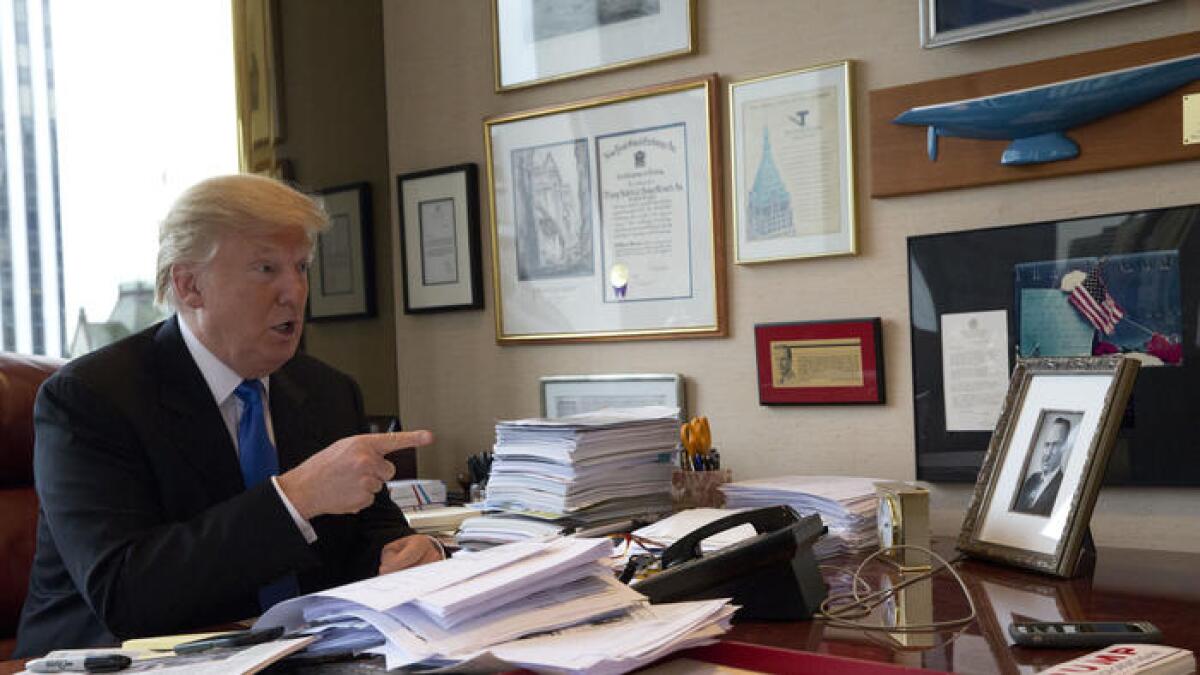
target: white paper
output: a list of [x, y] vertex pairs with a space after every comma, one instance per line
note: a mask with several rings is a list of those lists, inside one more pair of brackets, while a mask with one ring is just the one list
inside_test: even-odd
[[943, 388], [947, 431], [993, 431], [1007, 392], [1009, 379], [1007, 310], [946, 314], [941, 315]]

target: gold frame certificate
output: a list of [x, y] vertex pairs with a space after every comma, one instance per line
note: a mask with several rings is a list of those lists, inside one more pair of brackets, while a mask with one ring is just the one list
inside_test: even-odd
[[777, 74], [729, 84], [733, 208], [735, 227], [735, 261], [739, 264], [856, 253], [851, 61]]
[[709, 337], [726, 335], [724, 263], [719, 184], [716, 175], [715, 75], [485, 120], [496, 315], [497, 342], [638, 339], [661, 337]]

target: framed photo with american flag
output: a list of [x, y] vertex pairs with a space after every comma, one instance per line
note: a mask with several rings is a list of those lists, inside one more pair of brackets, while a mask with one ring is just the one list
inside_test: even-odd
[[1093, 358], [1120, 354], [1138, 361], [1143, 368], [1118, 435], [1107, 479], [1109, 484], [1200, 486], [1200, 456], [1190, 448], [1200, 430], [1200, 315], [1200, 206], [1193, 205], [911, 237], [908, 241], [913, 381], [917, 477], [929, 481], [975, 481], [995, 426], [1009, 375], [1017, 358]]

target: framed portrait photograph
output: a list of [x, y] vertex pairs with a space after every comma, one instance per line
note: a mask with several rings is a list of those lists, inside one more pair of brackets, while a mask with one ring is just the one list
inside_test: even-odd
[[754, 328], [760, 405], [847, 404], [881, 404], [885, 402], [885, 389], [880, 318], [844, 319], [843, 320], [756, 324]]
[[732, 180], [736, 262], [742, 264], [856, 253], [855, 177], [853, 144], [852, 61], [842, 62], [731, 83], [729, 87]]
[[712, 75], [577, 102], [489, 118], [484, 124], [488, 171], [497, 339], [498, 343], [725, 336], [726, 332], [724, 266], [716, 114], [716, 75]]
[[329, 217], [330, 227], [318, 237], [309, 271], [309, 294], [308, 309], [310, 321], [334, 319], [372, 317], [376, 312], [374, 286], [371, 207], [371, 190], [369, 184], [363, 182], [328, 188], [317, 193]]
[[1137, 359], [1117, 357], [1027, 359], [1017, 363], [1002, 412], [980, 474], [957, 546], [970, 555], [1063, 577], [1075, 575], [1104, 471], [1140, 365]]
[[566, 2], [559, 0], [492, 0], [494, 61], [496, 91], [504, 91], [695, 52], [696, 36], [695, 0], [585, 0]]
[[470, 163], [405, 174], [397, 177], [404, 308], [405, 313], [412, 314], [463, 309], [479, 309], [483, 306], [477, 165]]
[[634, 374], [606, 374], [545, 376], [540, 379], [541, 401], [541, 416], [546, 417], [559, 417], [609, 408], [624, 408], [650, 406], [677, 407], [681, 421], [687, 419], [686, 393], [683, 376], [679, 374], [638, 373]]
[[922, 47], [931, 48], [1079, 18], [1159, 1], [1155, 0], [1026, 0], [1018, 3], [1005, 0], [920, 0], [920, 35]]

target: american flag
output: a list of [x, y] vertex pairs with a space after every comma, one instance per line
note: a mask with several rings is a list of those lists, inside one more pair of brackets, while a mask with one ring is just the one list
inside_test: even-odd
[[1107, 335], [1112, 334], [1117, 324], [1124, 315], [1124, 311], [1116, 303], [1109, 293], [1100, 275], [1098, 264], [1090, 270], [1082, 283], [1078, 284], [1069, 294], [1068, 301], [1095, 327]]

